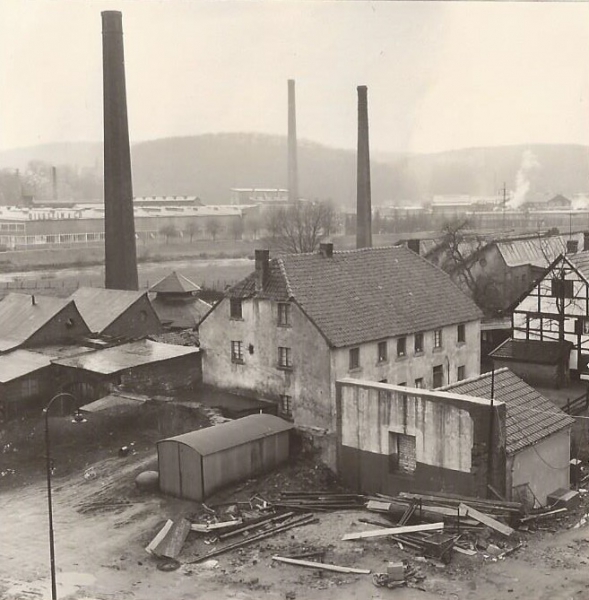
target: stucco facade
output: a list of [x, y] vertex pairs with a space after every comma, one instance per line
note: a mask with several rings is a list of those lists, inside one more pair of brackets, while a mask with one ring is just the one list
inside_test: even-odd
[[527, 485], [540, 504], [546, 505], [547, 495], [561, 488], [568, 489], [570, 485], [570, 427], [542, 440], [536, 444], [527, 447], [507, 457], [507, 490], [513, 500], [530, 499], [531, 494], [527, 490]]

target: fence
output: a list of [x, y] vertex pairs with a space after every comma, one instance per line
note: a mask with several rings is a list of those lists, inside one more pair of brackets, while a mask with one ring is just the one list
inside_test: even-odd
[[589, 407], [589, 389], [581, 395], [571, 400], [567, 398], [567, 402], [562, 408], [563, 411], [570, 415], [578, 415], [586, 411]]

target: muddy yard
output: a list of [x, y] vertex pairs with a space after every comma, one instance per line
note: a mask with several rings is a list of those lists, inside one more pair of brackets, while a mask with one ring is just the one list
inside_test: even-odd
[[[444, 598], [481, 600], [500, 599], [574, 600], [589, 597], [589, 524], [573, 527], [589, 509], [589, 498], [584, 494], [581, 508], [563, 518], [546, 522], [540, 531], [518, 532], [523, 547], [503, 560], [455, 554], [448, 565], [418, 558], [415, 552], [400, 549], [397, 543], [385, 538], [342, 541], [343, 534], [376, 528], [359, 521], [376, 515], [358, 509], [315, 513], [319, 522], [292, 529], [198, 564], [191, 561], [216, 547], [217, 541], [191, 531], [179, 557], [180, 567], [170, 573], [158, 569], [158, 560], [144, 550], [166, 521], [198, 513], [202, 505], [137, 490], [133, 481], [139, 472], [156, 468], [155, 440], [209, 424], [210, 412], [145, 406], [141, 410], [90, 419], [84, 425], [75, 425], [63, 416], [51, 419], [54, 465], [54, 513], [58, 598], [79, 600], [254, 599], [418, 599]], [[0, 596], [3, 600], [50, 599], [47, 511], [42, 422], [38, 418], [20, 422], [9, 434], [4, 430], [0, 449], [0, 524]], [[339, 490], [336, 480], [307, 454], [277, 471], [222, 492], [206, 504], [246, 501], [256, 494], [271, 498], [286, 490]], [[405, 561], [425, 577], [414, 587], [390, 589], [375, 586], [371, 575], [331, 573], [273, 562], [271, 556], [292, 554], [311, 549], [323, 549], [326, 563], [385, 572], [388, 561]], [[133, 442], [134, 452], [120, 458], [119, 447]]]

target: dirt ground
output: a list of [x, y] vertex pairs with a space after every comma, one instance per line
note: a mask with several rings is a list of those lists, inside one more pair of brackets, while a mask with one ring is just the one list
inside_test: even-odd
[[[248, 600], [290, 598], [332, 600], [398, 599], [404, 600], [441, 598], [483, 600], [519, 599], [562, 600], [589, 598], [589, 524], [573, 527], [589, 509], [589, 494], [583, 494], [583, 506], [572, 515], [545, 524], [545, 530], [519, 533], [524, 547], [502, 560], [455, 555], [448, 566], [419, 561], [415, 555], [382, 538], [342, 542], [343, 533], [373, 528], [358, 521], [367, 517], [378, 520], [379, 516], [355, 510], [316, 514], [320, 522], [288, 531], [202, 563], [190, 564], [193, 558], [215, 547], [191, 531], [179, 559], [182, 564], [175, 572], [158, 571], [157, 561], [144, 550], [167, 519], [190, 515], [202, 508], [198, 504], [139, 491], [133, 483], [137, 473], [157, 467], [154, 440], [209, 424], [204, 411], [155, 406], [89, 419], [87, 423], [75, 425], [63, 416], [51, 419], [54, 465], [54, 518], [58, 598], [74, 600], [186, 600], [195, 598]], [[0, 596], [3, 600], [50, 599], [47, 505], [42, 424], [38, 418], [21, 422], [0, 439], [0, 515]], [[307, 455], [279, 470], [220, 493], [208, 504], [247, 499], [257, 492], [269, 498], [286, 489], [338, 489], [332, 475]], [[388, 561], [405, 560], [426, 576], [417, 588], [387, 589], [374, 586], [370, 575], [352, 575], [322, 572], [273, 562], [272, 555], [298, 552], [311, 548], [326, 549], [324, 562], [384, 572]], [[133, 441], [135, 453], [119, 458], [118, 448]]]

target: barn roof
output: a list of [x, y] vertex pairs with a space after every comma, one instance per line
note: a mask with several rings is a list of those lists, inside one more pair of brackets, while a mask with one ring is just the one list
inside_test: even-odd
[[6, 383], [32, 373], [51, 364], [50, 358], [41, 354], [24, 350], [16, 350], [0, 356], [0, 383]]
[[174, 271], [172, 273], [163, 278], [151, 287], [149, 289], [150, 292], [163, 293], [163, 294], [170, 293], [176, 294], [181, 293], [186, 293], [197, 292], [201, 290], [199, 286], [184, 276]]
[[177, 436], [158, 441], [158, 443], [173, 441], [184, 444], [192, 448], [202, 455], [209, 455], [253, 441], [292, 429], [294, 425], [276, 416], [267, 414], [256, 414], [220, 424], [190, 432]]
[[81, 287], [72, 294], [69, 299], [74, 301], [84, 320], [92, 332], [100, 333], [118, 318], [131, 306], [148, 292], [142, 291], [137, 291], [117, 290], [101, 288]]
[[571, 350], [572, 343], [568, 341], [544, 340], [533, 340], [515, 339], [511, 338], [506, 340], [491, 352], [490, 351], [489, 356], [495, 359], [538, 364], [555, 365]]
[[58, 365], [75, 368], [102, 374], [112, 374], [126, 369], [163, 361], [199, 352], [199, 348], [161, 343], [145, 339], [94, 351], [78, 355], [54, 360], [52, 362]]
[[254, 272], [230, 289], [226, 295], [236, 298], [260, 297], [283, 301], [293, 298], [323, 334], [333, 347], [342, 347], [481, 319], [482, 313], [473, 301], [440, 269], [406, 247], [398, 246], [335, 252], [329, 257], [324, 257], [319, 253], [285, 255], [270, 261], [268, 277], [261, 292], [256, 291]]
[[[572, 426], [574, 420], [506, 367], [495, 371], [493, 384], [495, 400], [504, 402], [506, 406], [506, 450], [508, 454], [512, 454], [536, 443], [564, 429]], [[479, 376], [440, 388], [447, 391], [490, 399], [493, 374], [489, 372]]]

